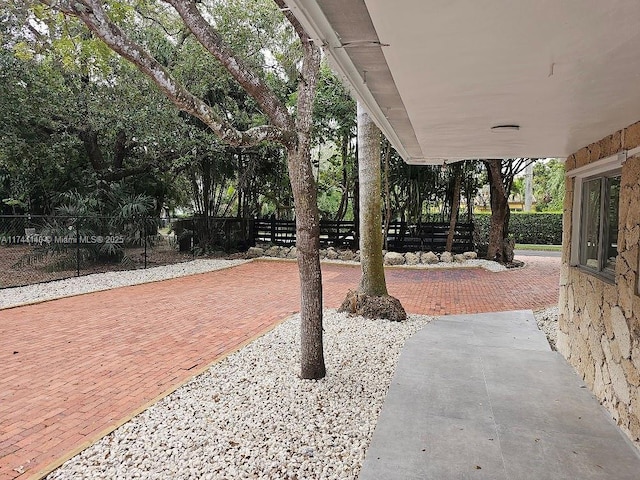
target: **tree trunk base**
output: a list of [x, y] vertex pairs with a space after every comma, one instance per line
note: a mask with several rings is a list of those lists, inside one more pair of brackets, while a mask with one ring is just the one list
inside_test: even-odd
[[507, 269], [520, 268], [524, 266], [526, 264], [525, 263], [519, 260], [515, 260], [515, 259], [510, 262], [504, 265]]
[[513, 238], [503, 239], [503, 247], [504, 263], [510, 263], [514, 261], [514, 257], [515, 241]]
[[338, 311], [345, 312], [362, 316], [366, 318], [379, 319], [387, 319], [391, 321], [406, 321], [407, 315], [399, 300], [397, 298], [387, 295], [379, 296], [369, 295], [356, 291], [349, 291], [343, 303]]

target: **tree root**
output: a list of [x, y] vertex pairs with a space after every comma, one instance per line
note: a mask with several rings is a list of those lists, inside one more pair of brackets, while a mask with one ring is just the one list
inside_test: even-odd
[[400, 302], [397, 298], [388, 295], [380, 296], [369, 295], [356, 291], [350, 290], [338, 311], [362, 316], [366, 318], [377, 319], [387, 319], [391, 321], [404, 321], [407, 317], [406, 313]]

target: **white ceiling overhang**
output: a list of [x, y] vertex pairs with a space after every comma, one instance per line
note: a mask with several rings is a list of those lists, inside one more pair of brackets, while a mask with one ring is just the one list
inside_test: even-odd
[[636, 0], [427, 0], [288, 0], [290, 8], [313, 38], [323, 45], [333, 67], [368, 111], [393, 145], [407, 162], [431, 164], [468, 158], [565, 157], [585, 146], [640, 120], [640, 1]]

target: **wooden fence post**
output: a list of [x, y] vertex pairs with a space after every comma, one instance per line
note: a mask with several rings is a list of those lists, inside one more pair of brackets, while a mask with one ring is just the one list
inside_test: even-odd
[[255, 218], [252, 218], [248, 219], [248, 242], [249, 246], [254, 247], [256, 246], [256, 237]]

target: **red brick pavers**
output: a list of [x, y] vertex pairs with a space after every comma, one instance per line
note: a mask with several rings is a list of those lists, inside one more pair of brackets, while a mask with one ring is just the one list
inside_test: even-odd
[[[84, 295], [0, 311], [0, 480], [28, 478], [99, 438], [218, 359], [270, 328], [300, 308], [297, 266], [294, 262], [253, 262], [226, 270]], [[434, 315], [539, 308], [555, 304], [558, 298], [559, 258], [529, 257], [525, 268], [497, 273], [479, 269], [428, 270], [389, 268], [386, 273], [390, 293], [400, 298], [408, 312]], [[326, 307], [338, 307], [349, 288], [356, 288], [360, 273], [359, 266], [323, 265], [324, 302]]]
[[[385, 269], [388, 290], [390, 294], [400, 299], [407, 312], [434, 315], [438, 315], [530, 309], [534, 310], [558, 304], [560, 258], [538, 257], [521, 257], [527, 264], [522, 268], [509, 270], [504, 272], [493, 273], [481, 268], [433, 269], [394, 267]], [[357, 287], [360, 271], [358, 266], [337, 268], [324, 268], [323, 281], [326, 307], [338, 307], [344, 298], [346, 290]]]

